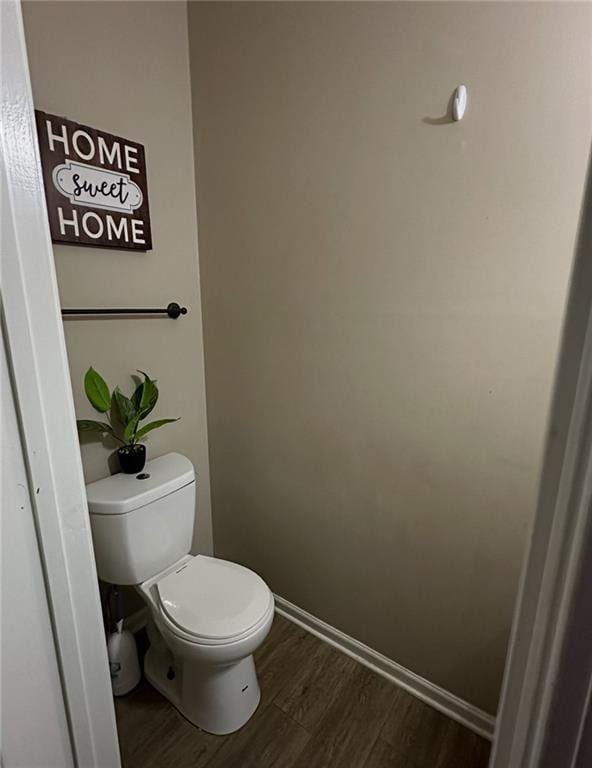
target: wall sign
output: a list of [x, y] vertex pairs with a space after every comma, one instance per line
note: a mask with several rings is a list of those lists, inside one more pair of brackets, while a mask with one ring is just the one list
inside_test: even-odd
[[140, 144], [74, 122], [67, 119], [35, 110], [51, 235], [53, 242], [147, 251], [152, 248], [144, 147]]

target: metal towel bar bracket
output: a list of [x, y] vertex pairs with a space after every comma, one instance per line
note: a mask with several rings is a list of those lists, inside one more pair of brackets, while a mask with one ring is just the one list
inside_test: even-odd
[[61, 311], [63, 317], [74, 316], [131, 315], [167, 315], [169, 318], [176, 319], [180, 316], [187, 314], [187, 308], [181, 306], [175, 302], [170, 302], [166, 308], [63, 308]]

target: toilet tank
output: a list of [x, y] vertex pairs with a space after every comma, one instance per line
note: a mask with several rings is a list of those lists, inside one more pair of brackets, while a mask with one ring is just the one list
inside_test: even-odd
[[173, 564], [190, 552], [195, 514], [195, 477], [193, 465], [186, 457], [176, 453], [170, 453], [147, 462], [142, 472], [136, 475], [117, 474], [86, 486], [95, 555], [99, 577], [106, 582], [123, 585], [139, 584]]

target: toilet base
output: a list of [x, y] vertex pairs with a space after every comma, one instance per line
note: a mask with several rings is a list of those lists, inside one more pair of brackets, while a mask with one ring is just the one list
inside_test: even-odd
[[261, 696], [252, 655], [228, 665], [209, 665], [176, 659], [161, 640], [152, 643], [145, 657], [144, 664], [145, 675], [148, 682], [175, 706], [191, 723], [212, 734], [223, 735], [231, 733], [242, 727], [256, 711]]

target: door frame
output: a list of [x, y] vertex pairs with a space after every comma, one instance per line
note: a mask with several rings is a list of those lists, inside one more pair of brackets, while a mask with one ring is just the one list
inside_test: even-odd
[[2, 227], [0, 275], [0, 290], [9, 357], [35, 519], [73, 749], [77, 765], [83, 768], [119, 768], [120, 760], [101, 609], [72, 394], [40, 164], [20, 0], [0, 1], [0, 172], [4, 174], [8, 191], [2, 203], [2, 218], [12, 225]]
[[548, 427], [537, 509], [531, 528], [515, 613], [490, 766], [494, 768], [573, 768], [579, 765], [578, 756], [587, 747], [582, 740], [590, 738], [590, 720], [585, 719], [592, 702], [592, 612], [589, 599], [592, 567], [592, 155], [588, 169], [587, 189], [583, 202]]

